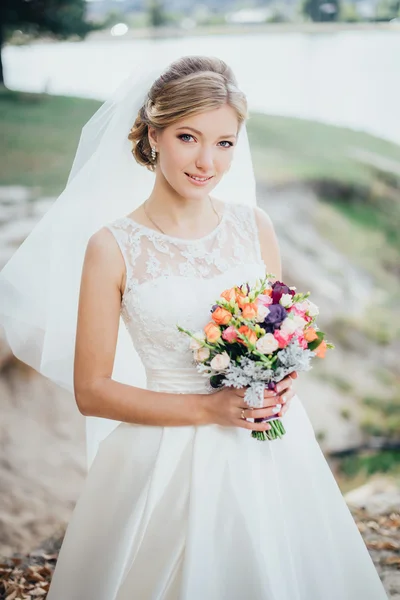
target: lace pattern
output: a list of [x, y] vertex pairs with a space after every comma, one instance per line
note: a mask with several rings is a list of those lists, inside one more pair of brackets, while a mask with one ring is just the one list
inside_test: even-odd
[[263, 276], [266, 270], [261, 254], [254, 208], [240, 204], [226, 205], [220, 224], [210, 233], [197, 240], [187, 240], [172, 237], [137, 223], [129, 217], [122, 217], [106, 225], [115, 237], [123, 256], [126, 268], [126, 284], [121, 303], [121, 315], [145, 367], [178, 368], [194, 366], [188, 348], [188, 338], [177, 330], [177, 324], [190, 329], [201, 329], [207, 322], [211, 304], [222, 290], [228, 287]]

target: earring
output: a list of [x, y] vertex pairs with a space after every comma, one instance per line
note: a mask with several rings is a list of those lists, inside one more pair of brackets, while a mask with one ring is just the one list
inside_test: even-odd
[[156, 158], [156, 151], [154, 147], [152, 147], [151, 152], [151, 157], [154, 162]]

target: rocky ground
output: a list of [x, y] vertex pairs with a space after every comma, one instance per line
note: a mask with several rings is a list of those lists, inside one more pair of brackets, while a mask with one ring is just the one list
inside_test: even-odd
[[[0, 565], [0, 600], [31, 600], [35, 598], [46, 598], [62, 541], [64, 532], [59, 530], [58, 533], [39, 546], [29, 554], [16, 554], [4, 560]], [[378, 513], [372, 513], [364, 508], [352, 506], [351, 511], [377, 570], [388, 596], [392, 600], [400, 600], [400, 512], [383, 509]]]
[[380, 476], [375, 476], [366, 484], [349, 492], [344, 496], [379, 574], [389, 598], [396, 600], [400, 600], [400, 492], [397, 482], [386, 477]]

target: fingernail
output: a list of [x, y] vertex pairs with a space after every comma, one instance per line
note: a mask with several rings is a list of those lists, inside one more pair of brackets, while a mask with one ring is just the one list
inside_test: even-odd
[[283, 395], [282, 399], [282, 403], [285, 404], [287, 400], [285, 395], [284, 397]]

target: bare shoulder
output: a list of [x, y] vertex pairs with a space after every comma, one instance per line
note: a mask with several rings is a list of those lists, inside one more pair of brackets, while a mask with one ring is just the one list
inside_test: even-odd
[[119, 247], [113, 235], [109, 229], [104, 226], [91, 235], [87, 244], [85, 258], [85, 263], [87, 267], [95, 269], [96, 271], [100, 270], [107, 278], [114, 279], [118, 284], [122, 284], [125, 276], [125, 264]]
[[98, 253], [103, 251], [112, 249], [115, 245], [115, 240], [113, 241], [114, 237], [108, 227], [104, 226], [91, 235], [88, 241], [87, 247], [93, 252], [97, 252]]
[[108, 227], [104, 226], [91, 235], [88, 241], [87, 248], [87, 252], [98, 259], [105, 258], [119, 257], [122, 256], [114, 236]]
[[273, 222], [269, 215], [264, 209], [259, 206], [255, 206], [254, 208], [257, 224], [260, 232], [268, 233], [272, 233], [274, 230]]
[[272, 220], [266, 211], [262, 208], [258, 206], [254, 206], [256, 222], [258, 229], [260, 248], [262, 258], [268, 272], [274, 274], [275, 278], [281, 280], [282, 276], [282, 266], [279, 245]]

